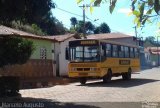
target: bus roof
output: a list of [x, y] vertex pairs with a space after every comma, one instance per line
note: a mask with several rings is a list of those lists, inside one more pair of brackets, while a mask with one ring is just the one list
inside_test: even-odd
[[[135, 47], [138, 48], [138, 46], [137, 45], [133, 45], [131, 44], [125, 43], [114, 41], [107, 40], [99, 39], [77, 39], [75, 40], [70, 41], [68, 42], [74, 42], [78, 41], [76, 42], [81, 41], [95, 41], [107, 43], [119, 45], [127, 46], [131, 47]], [[71, 44], [72, 43], [70, 43], [70, 44]]]

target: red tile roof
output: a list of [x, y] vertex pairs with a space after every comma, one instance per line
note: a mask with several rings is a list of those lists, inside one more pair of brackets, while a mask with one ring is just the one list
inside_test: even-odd
[[64, 34], [66, 35], [62, 35], [48, 36], [44, 36], [49, 39], [53, 39], [59, 42], [63, 42], [64, 41], [77, 35], [78, 34]]
[[104, 34], [95, 34], [89, 35], [88, 34], [87, 39], [110, 39], [121, 38], [125, 38], [130, 37], [130, 38], [134, 37], [126, 34], [120, 33], [106, 33]]
[[0, 35], [3, 36], [16, 36], [14, 35], [26, 38], [33, 38], [46, 40], [55, 41], [57, 41], [53, 39], [49, 39], [44, 36], [40, 36], [29, 33], [19, 30], [4, 26], [1, 25], [0, 28]]
[[160, 55], [160, 52], [150, 52], [155, 55]]
[[15, 29], [9, 27], [3, 26], [1, 24], [0, 29], [0, 35], [3, 36], [9, 36], [7, 35], [13, 36], [11, 35], [15, 36], [13, 35], [21, 36], [27, 38], [35, 38], [47, 40], [55, 41], [62, 42], [70, 38], [75, 36], [75, 37], [79, 35], [77, 34], [70, 34], [62, 35], [48, 36], [40, 36], [29, 33]]
[[160, 54], [160, 47], [147, 47], [147, 48], [151, 53], [152, 54], [156, 55], [159, 54]]
[[1, 25], [0, 28], [0, 35], [11, 35], [16, 34], [21, 35], [32, 36], [36, 36], [36, 35], [29, 33], [19, 30], [8, 27], [4, 26]]
[[147, 49], [151, 50], [149, 51], [154, 51], [155, 52], [160, 51], [160, 47], [147, 47]]

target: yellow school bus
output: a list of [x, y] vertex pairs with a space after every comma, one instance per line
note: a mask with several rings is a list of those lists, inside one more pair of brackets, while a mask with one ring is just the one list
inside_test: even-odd
[[137, 46], [112, 41], [104, 40], [85, 39], [81, 39], [79, 40], [74, 40], [69, 42], [69, 47], [66, 52], [66, 58], [70, 61], [68, 65], [68, 76], [72, 78], [79, 78], [81, 84], [85, 84], [88, 78], [102, 78], [104, 83], [105, 82], [110, 82], [112, 77], [114, 76], [118, 76], [122, 75], [123, 80], [130, 80], [131, 78], [131, 74], [134, 72], [140, 71], [140, 67], [139, 50]]

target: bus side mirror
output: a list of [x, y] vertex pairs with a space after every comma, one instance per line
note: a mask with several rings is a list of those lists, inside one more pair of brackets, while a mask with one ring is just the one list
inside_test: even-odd
[[66, 47], [65, 52], [65, 59], [68, 60], [69, 60], [69, 49], [70, 48]]

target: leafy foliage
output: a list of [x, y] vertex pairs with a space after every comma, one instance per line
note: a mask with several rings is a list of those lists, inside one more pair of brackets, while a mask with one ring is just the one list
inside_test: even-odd
[[[147, 21], [150, 22], [152, 21], [149, 19], [155, 18], [159, 19], [160, 9], [160, 1], [158, 0], [148, 0], [144, 1], [140, 0], [133, 0], [132, 3], [132, 7], [133, 15], [135, 15], [135, 19], [134, 21], [137, 25], [139, 28], [142, 24], [143, 26]], [[159, 22], [159, 20], [156, 21]]]
[[28, 32], [34, 34], [39, 35], [43, 36], [41, 35], [45, 35], [48, 33], [43, 32], [42, 29], [35, 24], [29, 25], [30, 24], [25, 24], [19, 21], [12, 21], [11, 23], [11, 27], [17, 29]]
[[55, 4], [51, 1], [53, 0], [0, 0], [0, 24], [7, 25], [7, 26], [11, 26], [11, 22], [16, 21], [14, 22], [20, 21], [22, 24], [27, 25], [31, 25], [32, 27], [32, 24], [36, 25], [37, 27], [41, 29], [41, 31], [50, 35], [60, 34], [64, 34], [65, 30], [62, 23], [60, 22], [54, 17], [53, 16], [51, 12], [51, 9], [55, 7]]
[[100, 27], [96, 27], [94, 31], [94, 34], [100, 34]]
[[149, 42], [154, 46], [160, 46], [160, 43], [158, 42], [157, 42], [156, 38], [152, 36], [148, 36], [145, 40], [145, 42]]
[[[109, 27], [106, 23], [102, 23], [101, 25], [97, 27], [93, 24], [91, 23], [93, 22], [88, 21], [86, 22], [85, 23], [85, 28], [86, 34], [94, 34], [92, 33], [96, 34], [105, 33], [110, 33], [111, 31]], [[76, 21], [78, 20], [74, 17], [72, 17], [70, 21], [71, 21], [71, 25], [73, 25], [74, 23], [75, 28], [71, 27], [70, 30], [70, 32], [75, 33], [73, 32], [83, 33], [83, 29], [84, 23], [83, 21]]]
[[93, 32], [95, 28], [95, 26], [89, 21], [85, 23], [85, 25], [86, 33], [89, 34], [93, 33]]
[[71, 21], [71, 26], [72, 24], [75, 30], [76, 23], [77, 25], [78, 23], [78, 22], [76, 18], [74, 17], [73, 17], [69, 20]]
[[102, 23], [99, 28], [100, 28], [100, 32], [103, 33], [110, 33], [111, 31], [109, 27], [106, 23]]
[[0, 67], [4, 67], [6, 65], [20, 64], [24, 64], [30, 57], [34, 49], [33, 44], [31, 41], [24, 39], [23, 39], [19, 37], [14, 38], [12, 37], [0, 37]]
[[[157, 21], [156, 23], [160, 23], [159, 16], [160, 18], [160, 0], [131, 0], [131, 5], [132, 13], [135, 17], [134, 23], [136, 23], [139, 28], [140, 26], [145, 24], [147, 22], [151, 23], [151, 19], [152, 21], [156, 21], [154, 20], [157, 19]], [[110, 1], [109, 4], [110, 2], [109, 10], [111, 14], [113, 12], [117, 2], [117, 0], [91, 0], [90, 2], [91, 6], [92, 4], [98, 6], [96, 5], [100, 5], [103, 2], [108, 3], [108, 1]], [[77, 3], [81, 3], [83, 1], [81, 0], [77, 0]]]

